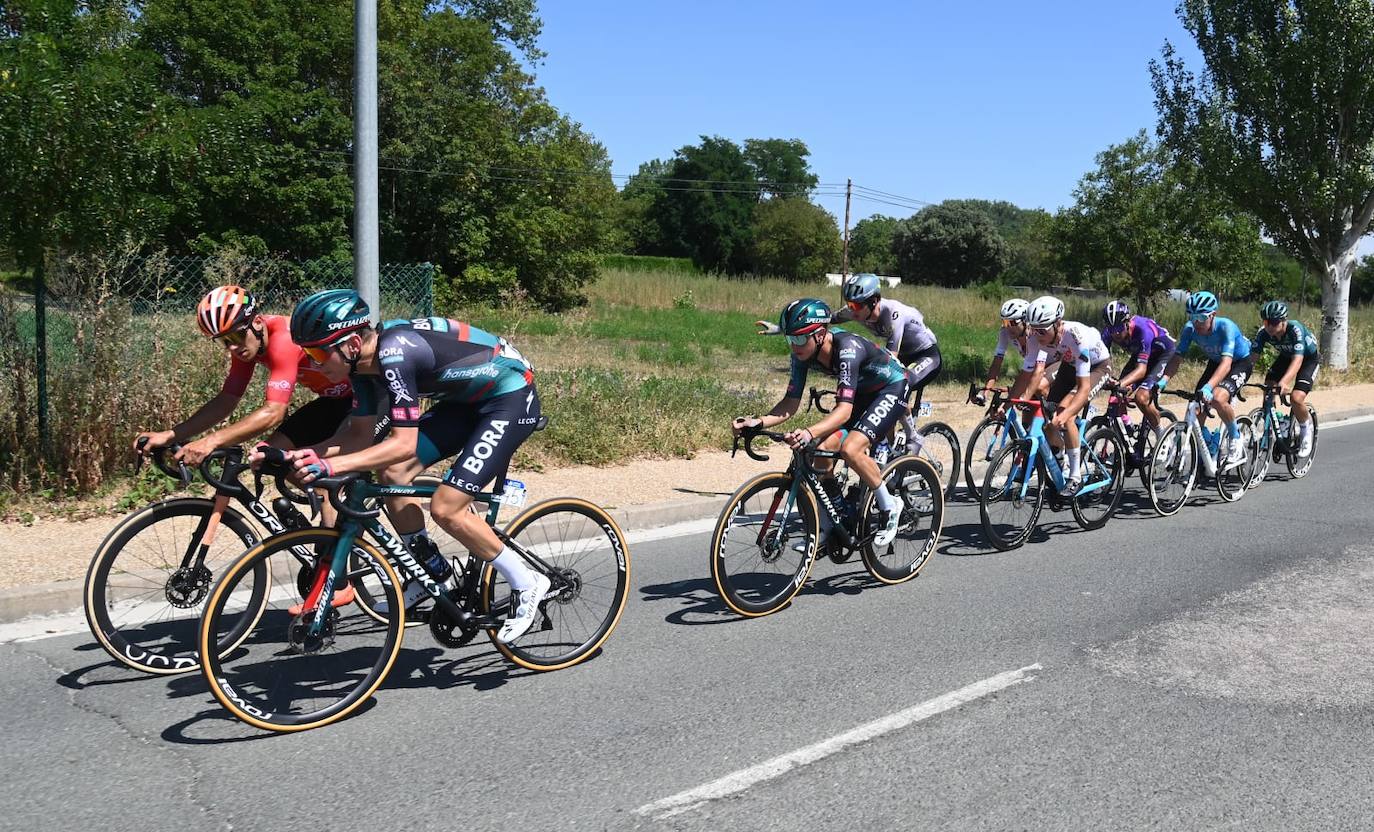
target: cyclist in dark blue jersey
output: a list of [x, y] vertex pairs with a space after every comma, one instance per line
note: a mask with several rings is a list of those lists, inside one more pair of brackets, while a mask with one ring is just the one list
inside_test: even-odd
[[771, 427], [783, 423], [798, 412], [810, 368], [815, 368], [835, 377], [837, 406], [816, 424], [787, 433], [788, 442], [795, 448], [814, 443], [825, 450], [837, 450], [865, 484], [875, 491], [880, 511], [884, 514], [883, 524], [874, 541], [879, 546], [888, 546], [896, 535], [900, 514], [898, 502], [886, 488], [879, 475], [879, 467], [868, 450], [889, 433], [905, 412], [909, 384], [907, 371], [894, 355], [863, 337], [838, 329], [831, 330], [832, 315], [829, 306], [819, 299], [799, 299], [788, 304], [781, 313], [778, 331], [786, 335], [792, 352], [789, 385], [783, 397], [767, 415], [760, 417], [736, 417], [731, 425], [736, 435], [749, 426]]
[[[1164, 375], [1172, 377], [1190, 346], [1195, 343], [1209, 360], [1195, 388], [1213, 407], [1224, 422], [1230, 439], [1235, 440], [1240, 436], [1231, 401], [1248, 379], [1253, 367], [1250, 343], [1232, 319], [1217, 316], [1219, 301], [1212, 292], [1201, 291], [1190, 294], [1186, 304], [1188, 319], [1180, 335], [1174, 357], [1169, 362]], [[1245, 445], [1241, 441], [1231, 441], [1225, 467], [1234, 467], [1243, 463], [1245, 458]]]
[[[548, 579], [530, 569], [521, 557], [504, 545], [479, 515], [471, 511], [473, 496], [507, 467], [516, 449], [533, 432], [541, 412], [531, 364], [504, 339], [458, 321], [438, 317], [388, 322], [378, 329], [371, 328], [368, 307], [353, 290], [332, 290], [312, 295], [298, 304], [291, 317], [292, 337], [330, 378], [352, 378], [355, 392], [354, 415], [332, 440], [292, 453], [301, 481], [348, 472], [379, 470], [387, 482], [409, 482], [418, 472], [442, 459], [457, 457], [431, 501], [431, 514], [438, 524], [476, 556], [491, 563], [519, 595], [516, 613], [504, 623], [497, 638], [507, 643], [521, 637], [533, 622], [538, 606], [550, 587]], [[391, 515], [398, 531], [413, 550], [423, 537], [424, 522], [417, 500], [396, 500]], [[437, 582], [449, 579], [452, 569], [441, 559], [428, 561]], [[373, 426], [380, 417], [390, 420], [389, 434], [373, 443]], [[414, 603], [425, 594], [422, 586], [406, 587], [406, 604]], [[429, 410], [422, 410], [421, 399], [431, 400]]]

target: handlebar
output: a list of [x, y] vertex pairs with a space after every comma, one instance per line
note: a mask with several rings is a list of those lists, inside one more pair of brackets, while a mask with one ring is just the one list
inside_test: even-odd
[[826, 390], [822, 391], [815, 387], [811, 387], [809, 392], [808, 413], [813, 407], [822, 414], [828, 414], [833, 411], [835, 404], [831, 404], [826, 407], [825, 401], [828, 396], [833, 401], [836, 395], [834, 390]]
[[273, 447], [264, 447], [262, 451], [264, 455], [263, 462], [255, 473], [257, 493], [262, 494], [262, 476], [272, 476], [275, 480], [279, 493], [292, 502], [309, 505], [311, 509], [311, 518], [318, 516], [321, 505], [319, 496], [314, 489], [319, 481], [312, 483], [310, 488], [303, 491], [298, 491], [287, 484], [290, 476], [294, 475], [294, 468], [282, 449]]
[[994, 395], [990, 405], [984, 395], [984, 389], [971, 381], [966, 402], [981, 407], [988, 404], [990, 410], [996, 410], [1005, 399], [1009, 388], [1001, 387], [990, 388], [989, 391]]
[[[183, 487], [189, 486], [194, 479], [194, 473], [190, 467], [178, 460], [174, 468], [166, 457], [169, 452], [174, 455], [182, 448], [178, 442], [167, 446], [162, 446], [153, 450], [152, 459], [155, 466], [169, 477], [179, 480]], [[149, 438], [145, 436], [138, 439], [136, 445], [137, 455], [135, 469], [135, 475], [141, 470], [145, 456], [143, 452], [147, 445]]]
[[1291, 398], [1291, 394], [1283, 393], [1279, 385], [1268, 385], [1251, 383], [1247, 383], [1241, 386], [1258, 389], [1266, 396], [1278, 396], [1282, 404], [1287, 407], [1291, 407], [1292, 402]]
[[[742, 447], [748, 456], [757, 461], [768, 461], [770, 457], [755, 450], [752, 443], [759, 437], [764, 437], [778, 443], [785, 442], [785, 435], [780, 432], [770, 431], [760, 426], [750, 426], [744, 428], [740, 435], [734, 436], [731, 454], [733, 458]], [[816, 392], [814, 387], [811, 392]]]

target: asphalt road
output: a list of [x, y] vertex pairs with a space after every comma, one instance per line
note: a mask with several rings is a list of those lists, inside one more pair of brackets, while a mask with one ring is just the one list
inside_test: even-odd
[[[1127, 490], [1124, 511], [1100, 532], [1079, 533], [1069, 513], [1042, 515], [1042, 532], [1016, 553], [992, 553], [980, 543], [976, 506], [952, 505], [939, 554], [917, 581], [893, 588], [872, 583], [859, 564], [820, 564], [791, 607], [769, 618], [742, 621], [723, 610], [710, 586], [704, 533], [633, 546], [633, 594], [619, 628], [598, 657], [574, 669], [537, 676], [511, 667], [485, 642], [441, 652], [423, 630], [411, 631], [400, 662], [369, 708], [340, 724], [298, 735], [263, 735], [225, 717], [198, 677], [142, 678], [112, 665], [86, 634], [0, 644], [0, 829], [218, 830], [223, 829], [879, 829], [1368, 828], [1374, 807], [1369, 748], [1374, 745], [1374, 646], [1374, 513], [1370, 509], [1374, 423], [1323, 431], [1318, 465], [1304, 481], [1273, 479], [1233, 505], [1204, 490], [1175, 518], [1155, 518], [1137, 488]], [[673, 796], [709, 785], [728, 794], [668, 816]], [[845, 745], [846, 731], [894, 715], [895, 724], [871, 739]], [[800, 750], [810, 761], [798, 766], [760, 764]], [[951, 708], [947, 694], [962, 691], [970, 701]]]

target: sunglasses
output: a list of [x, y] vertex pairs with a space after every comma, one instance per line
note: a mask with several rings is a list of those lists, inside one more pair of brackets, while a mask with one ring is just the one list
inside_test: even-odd
[[1277, 326], [1282, 323], [1285, 319], [1281, 318], [1279, 319], [1265, 319], [1264, 324], [1267, 326]]
[[1031, 331], [1037, 335], [1042, 335], [1040, 336], [1049, 335], [1052, 330], [1053, 330], [1053, 326], [1049, 327], [1032, 327]]
[[303, 352], [309, 357], [311, 361], [317, 365], [322, 365], [327, 362], [332, 351], [332, 347], [302, 347]]
[[1010, 327], [1022, 324], [1023, 322], [1019, 320], [1003, 318], [1002, 321], [1002, 327]]
[[221, 335], [215, 336], [214, 340], [226, 346], [243, 346], [246, 342], [248, 333], [251, 331], [251, 325], [246, 325], [236, 329], [232, 330]]
[[853, 312], [863, 312], [867, 307], [867, 303], [862, 301], [852, 301], [847, 301], [847, 305]]
[[812, 336], [811, 334], [804, 334], [800, 335], [787, 335], [787, 340], [790, 345], [797, 346], [802, 346], [806, 344], [811, 340]]
[[1212, 317], [1212, 313], [1200, 313], [1189, 316], [1190, 321], [1197, 323], [1201, 323]]

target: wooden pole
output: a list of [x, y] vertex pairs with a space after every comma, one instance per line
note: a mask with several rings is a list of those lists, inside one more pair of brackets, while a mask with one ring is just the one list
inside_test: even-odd
[[842, 272], [842, 284], [847, 281], [848, 277], [849, 226], [850, 214], [850, 206], [852, 191], [852, 179], [847, 179], [843, 237]]

